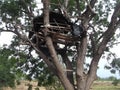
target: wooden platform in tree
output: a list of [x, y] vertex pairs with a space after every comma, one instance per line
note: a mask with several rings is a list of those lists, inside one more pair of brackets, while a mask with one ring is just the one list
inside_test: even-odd
[[[53, 41], [54, 42], [62, 44], [71, 44], [75, 42], [80, 40], [80, 37], [76, 37], [71, 34], [71, 28], [69, 27], [64, 27], [54, 26], [50, 26], [49, 28], [48, 26], [48, 31], [47, 32], [50, 37], [51, 35], [51, 37]], [[38, 35], [39, 35], [39, 38], [44, 39], [44, 36], [40, 31]]]

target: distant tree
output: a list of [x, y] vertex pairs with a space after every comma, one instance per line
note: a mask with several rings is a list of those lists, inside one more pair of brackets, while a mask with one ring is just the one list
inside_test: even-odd
[[112, 83], [115, 87], [116, 86], [120, 83], [120, 80], [116, 78], [115, 78]]
[[[48, 1], [50, 0], [42, 0], [44, 17], [44, 22], [45, 26], [44, 30], [47, 31], [46, 29], [48, 28], [46, 24], [49, 24], [49, 20], [48, 13], [49, 9], [54, 11], [58, 6], [64, 13], [64, 15], [71, 19], [74, 19], [76, 24], [82, 25], [84, 29], [87, 33], [86, 37], [84, 37], [79, 41], [77, 45], [73, 44], [71, 47], [67, 47], [69, 50], [58, 55], [58, 52], [53, 45], [53, 41], [51, 37], [47, 36], [48, 37], [45, 37], [47, 47], [50, 52], [50, 56], [53, 58], [50, 61], [48, 58], [37, 46], [32, 43], [28, 37], [28, 33], [32, 28], [32, 20], [35, 15], [40, 15], [40, 9], [36, 6], [36, 2], [33, 0], [3, 0], [1, 1], [0, 2], [0, 14], [1, 18], [0, 21], [2, 24], [2, 26], [0, 26], [0, 31], [3, 32], [13, 32], [15, 35], [13, 39], [12, 44], [8, 47], [13, 50], [14, 50], [13, 56], [17, 57], [19, 58], [17, 64], [20, 69], [28, 74], [29, 77], [38, 79], [40, 84], [43, 85], [42, 81], [43, 81], [48, 84], [55, 82], [53, 78], [53, 75], [57, 76], [61, 82], [65, 90], [89, 90], [93, 82], [96, 78], [97, 77], [96, 73], [98, 68], [98, 64], [100, 60], [100, 59], [106, 52], [111, 54], [109, 51], [112, 46], [117, 43], [117, 39], [118, 39], [120, 35], [119, 34], [115, 34], [117, 29], [119, 28], [120, 22], [120, 1], [118, 0], [114, 1], [110, 0], [58, 0], [51, 0], [51, 2]], [[29, 56], [28, 48], [32, 46], [34, 50], [34, 52], [35, 50], [38, 56], [33, 56], [36, 54], [32, 54], [32, 56]], [[88, 65], [87, 63], [87, 68], [85, 68], [85, 63], [88, 57], [89, 58], [91, 59], [91, 63]], [[75, 50], [72, 53], [70, 49], [71, 48]], [[69, 60], [69, 56], [70, 56], [74, 59]], [[108, 55], [108, 58], [110, 58], [110, 55]], [[24, 59], [20, 59], [23, 58], [24, 56]], [[58, 57], [61, 56], [61, 58]]]
[[116, 77], [112, 76], [111, 76], [107, 79], [112, 81], [116, 79]]

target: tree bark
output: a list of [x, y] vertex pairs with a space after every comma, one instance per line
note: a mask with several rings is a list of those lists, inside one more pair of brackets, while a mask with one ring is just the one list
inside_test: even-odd
[[67, 77], [72, 84], [73, 86], [74, 84], [74, 82], [73, 71], [74, 73], [73, 69], [72, 64], [68, 57], [66, 53], [66, 51], [60, 53], [62, 57], [64, 64], [65, 62], [66, 68]]
[[85, 77], [84, 70], [84, 62], [87, 48], [87, 37], [86, 37], [82, 39], [81, 44], [78, 49], [78, 53], [77, 62], [77, 69], [76, 73], [77, 83], [77, 90], [84, 90], [86, 86], [85, 85], [86, 75]]
[[46, 43], [50, 52], [50, 53], [52, 57], [52, 61], [55, 66], [57, 70], [57, 74], [60, 79], [60, 80], [62, 83], [65, 89], [66, 90], [74, 90], [74, 87], [73, 86], [68, 79], [66, 75], [63, 67], [60, 63], [55, 50], [54, 46], [52, 42], [52, 39], [50, 37], [46, 37]]

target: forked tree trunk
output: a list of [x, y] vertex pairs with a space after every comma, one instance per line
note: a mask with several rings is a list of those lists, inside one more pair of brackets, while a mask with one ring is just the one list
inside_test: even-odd
[[[98, 46], [97, 47], [93, 47], [94, 52], [93, 54], [92, 61], [90, 65], [89, 70], [87, 73], [84, 73], [84, 63], [87, 50], [87, 44], [88, 42], [87, 37], [85, 37], [82, 39], [80, 44], [77, 49], [78, 53], [76, 54], [78, 55], [76, 61], [76, 78], [73, 77], [71, 72], [66, 74], [66, 72], [62, 67], [58, 59], [56, 51], [53, 44], [52, 40], [49, 36], [48, 37], [46, 32], [45, 31], [46, 39], [46, 44], [49, 50], [52, 57], [52, 62], [54, 66], [53, 69], [57, 72], [52, 72], [59, 78], [61, 82], [64, 87], [65, 90], [90, 90], [90, 88], [97, 76], [96, 74], [98, 65], [98, 63], [103, 53], [106, 48], [107, 43], [108, 43], [113, 36], [116, 30], [116, 27], [120, 24], [120, 20], [117, 19], [118, 16], [120, 11], [120, 2], [115, 9], [115, 10], [113, 14], [112, 18], [107, 30], [103, 34], [102, 39]], [[82, 14], [83, 19], [82, 23], [87, 33], [87, 26], [90, 20], [93, 18], [94, 14], [91, 8], [93, 8], [96, 1], [97, 0], [91, 0], [90, 4], [87, 8], [83, 15]], [[49, 12], [48, 14], [49, 8], [49, 0], [43, 0], [44, 6], [44, 24], [45, 26], [44, 30], [47, 31], [47, 26], [49, 23]], [[72, 63], [71, 65], [67, 65], [67, 64], [71, 62], [65, 62], [66, 64], [67, 68], [72, 69]], [[61, 55], [65, 61], [66, 60], [68, 59], [68, 58], [62, 54]], [[48, 66], [50, 66], [49, 64]]]

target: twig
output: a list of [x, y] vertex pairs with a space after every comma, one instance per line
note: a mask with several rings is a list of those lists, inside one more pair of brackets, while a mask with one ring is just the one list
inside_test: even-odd
[[106, 47], [109, 47], [120, 44], [120, 42], [115, 42], [117, 43], [111, 43], [113, 44]]
[[92, 10], [92, 8], [89, 1], [87, 0], [85, 0], [88, 6], [92, 13], [96, 13]]
[[10, 30], [5, 30], [1, 28], [0, 27], [0, 32], [11, 32], [15, 34], [16, 34], [14, 31]]
[[79, 0], [75, 0], [76, 2], [76, 7], [78, 10], [77, 9], [79, 16], [81, 16], [81, 12], [79, 2]]

